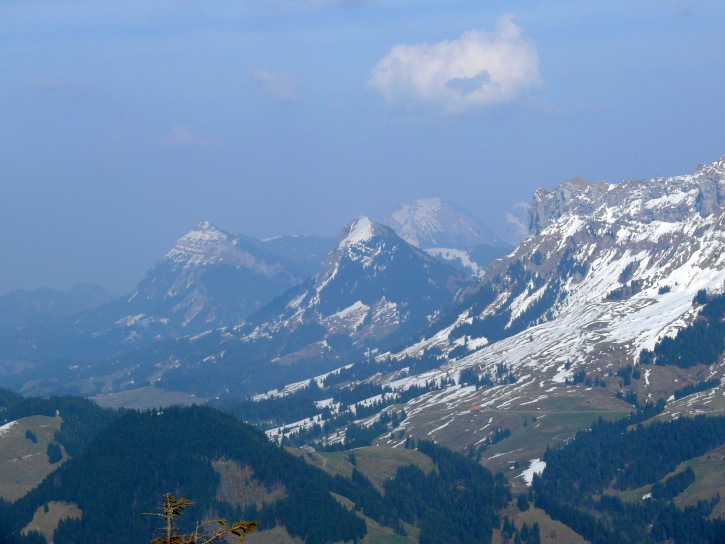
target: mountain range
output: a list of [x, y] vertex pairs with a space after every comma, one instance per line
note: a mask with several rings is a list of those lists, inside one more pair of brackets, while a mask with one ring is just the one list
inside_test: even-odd
[[[59, 541], [92, 541], [105, 514], [93, 506], [104, 499], [78, 490], [98, 487], [110, 465], [129, 475], [117, 511], [136, 517], [135, 508], [150, 508], [147, 495], [166, 481], [199, 495], [207, 510], [289, 521], [283, 540], [296, 536], [319, 543], [359, 538], [377, 522], [389, 540], [405, 534], [408, 542], [436, 542], [449, 527], [477, 527], [472, 540], [463, 528], [451, 541], [479, 541], [483, 535], [539, 542], [520, 523], [537, 519], [551, 534], [567, 534], [573, 542], [718, 542], [725, 533], [725, 509], [716, 495], [725, 489], [721, 464], [725, 440], [721, 415], [725, 410], [725, 157], [683, 176], [593, 184], [577, 178], [535, 193], [529, 211], [529, 236], [516, 248], [507, 248], [469, 216], [437, 199], [426, 199], [399, 209], [389, 227], [362, 216], [343, 227], [336, 241], [291, 236], [263, 241], [231, 234], [204, 222], [179, 240], [129, 295], [107, 302], [89, 296], [79, 313], [56, 312], [45, 302], [1, 330], [0, 371], [4, 383], [26, 394], [76, 394], [113, 406], [156, 406], [169, 403], [206, 403], [236, 417], [203, 408], [160, 410], [119, 415], [70, 398], [30, 399], [0, 388], [0, 415], [10, 422], [0, 428], [0, 439], [35, 451], [47, 447], [50, 464], [10, 486], [22, 498], [14, 505], [0, 504], [0, 535], [16, 533], [35, 514], [52, 504], [80, 504], [89, 521], [58, 526]], [[307, 516], [284, 503], [307, 477], [314, 496], [347, 528], [339, 535], [322, 519], [325, 534], [312, 532]], [[127, 461], [154, 449], [150, 436], [163, 447], [179, 444], [172, 477]], [[499, 512], [487, 512], [485, 527], [457, 516], [476, 511], [468, 502], [476, 493], [492, 493]], [[243, 510], [228, 495], [241, 477], [267, 506]], [[297, 461], [283, 460], [273, 442], [336, 475], [351, 475], [351, 482], [308, 473]], [[503, 249], [499, 257], [465, 273], [463, 257], [482, 247]], [[293, 473], [268, 481], [263, 457], [296, 467]], [[328, 500], [331, 492], [365, 519], [365, 528]], [[391, 457], [415, 463], [422, 472], [393, 469], [382, 469]], [[149, 530], [148, 523], [127, 523], [136, 537]], [[231, 435], [245, 436], [252, 449], [239, 450]], [[449, 447], [470, 458], [464, 462], [433, 443]], [[494, 478], [475, 471], [479, 463], [500, 474]], [[209, 477], [185, 479], [180, 466]], [[357, 473], [356, 462], [370, 451], [371, 461]], [[458, 257], [458, 267], [450, 266], [442, 251]], [[435, 491], [419, 504], [409, 502], [423, 492]], [[27, 426], [25, 442], [12, 426]], [[253, 424], [266, 435], [242, 426], [239, 419]], [[81, 485], [84, 475], [95, 474], [92, 485]], [[42, 300], [41, 291], [24, 295], [29, 300]], [[532, 498], [538, 510], [525, 515]], [[385, 495], [369, 494], [376, 484]], [[3, 520], [14, 520], [4, 534]]]
[[110, 302], [114, 297], [102, 287], [92, 284], [80, 284], [67, 291], [63, 291], [49, 288], [41, 288], [34, 290], [15, 290], [0, 297], [0, 330], [16, 328], [29, 325], [33, 320], [47, 319], [69, 318], [81, 312], [101, 305]]
[[[552, 191], [537, 190], [530, 209], [530, 235], [516, 250], [467, 276], [430, 257], [430, 252], [457, 251], [502, 243], [478, 220], [438, 198], [422, 199], [391, 214], [392, 229], [362, 216], [343, 228], [336, 245], [324, 238], [290, 237], [261, 241], [228, 233], [204, 221], [183, 237], [151, 269], [131, 294], [67, 317], [7, 332], [0, 339], [0, 352], [6, 383], [27, 391], [52, 392], [114, 393], [128, 388], [155, 385], [204, 396], [218, 396], [227, 390], [228, 375], [235, 375], [241, 385], [235, 394], [247, 394], [273, 383], [291, 383], [388, 350], [395, 359], [438, 350], [442, 364], [434, 379], [475, 368], [484, 373], [492, 361], [516, 370], [530, 367], [558, 383], [595, 364], [604, 369], [637, 362], [638, 353], [687, 324], [697, 312], [689, 303], [698, 291], [719, 289], [725, 278], [722, 273], [722, 161], [700, 167], [694, 174], [666, 179], [628, 180], [618, 185], [569, 180]], [[379, 379], [395, 388], [432, 379], [427, 376]], [[207, 374], [204, 381], [191, 378], [199, 373]]]
[[[531, 208], [530, 235], [511, 255], [492, 262], [479, 282], [457, 296], [458, 305], [432, 324], [419, 341], [377, 357], [375, 366], [362, 363], [338, 370], [348, 389], [374, 386], [379, 396], [359, 402], [404, 402], [409, 416], [400, 426], [408, 435], [432, 438], [462, 451], [487, 449], [498, 467], [540, 456], [551, 439], [564, 440], [577, 428], [603, 417], [625, 415], [636, 406], [666, 398], [682, 406], [672, 395], [685, 386], [718, 382], [723, 376], [722, 296], [725, 289], [725, 159], [721, 159], [688, 175], [647, 180], [627, 180], [617, 185], [571, 180], [550, 191], [537, 191]], [[322, 409], [297, 422], [291, 421], [269, 432], [270, 436], [295, 435], [315, 421], [325, 420]], [[723, 410], [721, 385], [684, 410]], [[264, 396], [297, 395], [306, 382], [298, 382]], [[491, 445], [502, 428], [513, 434], [513, 438]], [[678, 348], [684, 354], [673, 362], [663, 354]], [[330, 433], [329, 441], [344, 441], [344, 433]], [[317, 377], [320, 386], [331, 383], [328, 374]], [[335, 390], [321, 391], [318, 398], [335, 397]], [[395, 445], [397, 441], [380, 437], [379, 443]], [[652, 353], [664, 355], [654, 365]], [[351, 404], [338, 408], [354, 410]]]

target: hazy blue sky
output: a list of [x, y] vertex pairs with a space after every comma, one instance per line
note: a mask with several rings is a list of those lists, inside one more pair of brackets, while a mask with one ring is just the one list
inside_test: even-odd
[[80, 281], [95, 281], [119, 294], [131, 289], [150, 265], [199, 220], [206, 219], [227, 230], [261, 237], [289, 233], [335, 235], [341, 226], [362, 213], [381, 219], [403, 202], [436, 194], [462, 206], [496, 228], [516, 202], [529, 201], [536, 187], [550, 188], [574, 175], [593, 181], [684, 174], [725, 154], [725, 2], [674, 0], [573, 1], [345, 0], [126, 1], [0, 0], [0, 292], [43, 285], [65, 289]]

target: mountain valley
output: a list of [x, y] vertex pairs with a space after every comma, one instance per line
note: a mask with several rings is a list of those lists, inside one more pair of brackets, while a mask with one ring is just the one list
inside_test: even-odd
[[[437, 198], [419, 200], [392, 213], [390, 227], [362, 215], [342, 228], [336, 242], [324, 238], [288, 237], [261, 241], [225, 232], [205, 222], [180, 239], [129, 295], [66, 315], [38, 315], [3, 329], [0, 341], [0, 373], [4, 385], [24, 395], [1, 389], [0, 454], [11, 436], [42, 458], [49, 444], [59, 444], [59, 468], [44, 466], [15, 491], [2, 492], [0, 531], [18, 538], [37, 510], [50, 503], [76, 504], [87, 518], [58, 524], [55, 542], [90, 541], [111, 507], [127, 513], [108, 532], [133, 540], [153, 530], [137, 513], [154, 509], [154, 493], [171, 484], [219, 515], [263, 520], [266, 538], [293, 541], [435, 542], [448, 525], [453, 542], [529, 540], [535, 518], [538, 542], [553, 542], [566, 533], [572, 542], [666, 542], [683, 527], [701, 527], [674, 541], [715, 542], [725, 533], [725, 514], [718, 495], [725, 490], [721, 467], [725, 401], [725, 157], [684, 176], [592, 184], [577, 178], [534, 194], [527, 238], [513, 249], [469, 215]], [[108, 472], [134, 475], [126, 484], [109, 483], [125, 500], [83, 493], [103, 481]], [[146, 475], [142, 457], [156, 448], [150, 437], [177, 452]], [[334, 512], [338, 530], [323, 518], [306, 518], [288, 504], [320, 499], [313, 512]], [[153, 408], [147, 412], [102, 410], [89, 402], [55, 395], [90, 397], [103, 406]], [[652, 454], [652, 444], [659, 444], [651, 472], [624, 479]], [[240, 501], [228, 494], [241, 477], [253, 498]], [[25, 429], [43, 439], [27, 445], [17, 429]], [[261, 456], [276, 461], [272, 469], [256, 464]], [[204, 404], [208, 407], [165, 408], [171, 404]], [[465, 518], [479, 507], [480, 525]], [[243, 452], [234, 436], [250, 444]], [[435, 503], [436, 492], [452, 500]], [[439, 517], [423, 503], [437, 504]]]

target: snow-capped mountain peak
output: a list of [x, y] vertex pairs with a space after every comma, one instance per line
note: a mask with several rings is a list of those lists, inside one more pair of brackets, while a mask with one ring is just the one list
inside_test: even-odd
[[369, 241], [376, 236], [383, 236], [392, 234], [389, 228], [379, 224], [373, 221], [369, 218], [365, 216], [360, 216], [352, 222], [342, 229], [338, 246], [339, 250], [349, 246], [359, 245]]
[[453, 301], [456, 294], [472, 283], [464, 274], [437, 261], [423, 251], [405, 242], [390, 228], [362, 215], [341, 229], [337, 248], [329, 253], [322, 269], [310, 283], [303, 284], [298, 291], [289, 291], [283, 311], [279, 315], [266, 312], [254, 316], [261, 320], [251, 336], [256, 337], [290, 331], [303, 324], [315, 323], [323, 327], [327, 334], [348, 334], [353, 342], [377, 341], [395, 334], [409, 334], [428, 324], [429, 318]]
[[230, 234], [218, 228], [207, 221], [202, 221], [195, 228], [178, 239], [172, 248], [162, 259], [185, 265], [192, 265], [209, 264], [220, 259], [223, 254], [233, 252], [234, 243]]
[[191, 268], [223, 264], [235, 267], [244, 268], [266, 276], [274, 276], [283, 272], [283, 267], [279, 263], [258, 257], [261, 252], [254, 240], [246, 240], [221, 229], [206, 221], [202, 221], [194, 229], [178, 239], [171, 250], [161, 260], [172, 264], [176, 267]]
[[444, 205], [442, 198], [438, 197], [427, 198], [419, 199], [412, 204], [405, 204], [391, 215], [392, 219], [398, 224], [403, 226], [403, 238], [413, 245], [419, 246], [420, 243], [414, 229], [430, 234], [443, 230], [443, 226], [440, 221], [439, 214]]
[[447, 202], [439, 196], [420, 199], [411, 204], [405, 204], [395, 211], [386, 219], [385, 223], [390, 225], [398, 234], [402, 238], [412, 245], [422, 248], [444, 247], [461, 249], [468, 248], [481, 244], [492, 245], [503, 245], [490, 228], [467, 212]]

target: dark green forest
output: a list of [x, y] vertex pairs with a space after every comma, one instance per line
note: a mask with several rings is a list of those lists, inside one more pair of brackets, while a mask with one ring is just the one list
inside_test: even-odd
[[[400, 534], [405, 534], [404, 522], [420, 528], [420, 544], [435, 544], [446, 534], [446, 542], [465, 544], [491, 541], [494, 528], [521, 542], [540, 542], [538, 526], [517, 529], [499, 512], [513, 501], [504, 475], [495, 475], [475, 461], [478, 451], [466, 457], [432, 443], [406, 438], [405, 447], [418, 449], [432, 460], [436, 469], [426, 474], [413, 465], [401, 468], [384, 485], [383, 495], [354, 467], [351, 478], [328, 475], [269, 441], [263, 433], [231, 415], [210, 407], [172, 408], [142, 412], [104, 410], [87, 400], [71, 397], [25, 398], [0, 388], [0, 423], [38, 414], [63, 416], [63, 424], [54, 439], [72, 456], [34, 490], [13, 504], [0, 501], [0, 543], [39, 544], [45, 541], [40, 534], [19, 535], [37, 509], [52, 500], [75, 502], [84, 513], [83, 521], [67, 520], [60, 523], [55, 539], [56, 544], [103, 542], [117, 544], [149, 542], [154, 530], [154, 519], [143, 514], [156, 509], [161, 492], [187, 497], [196, 503], [189, 519], [213, 516], [260, 521], [262, 530], [283, 524], [291, 535], [313, 544], [360, 540], [367, 530], [362, 514]], [[532, 502], [595, 544], [679, 542], [712, 544], [725, 541], [725, 521], [708, 517], [720, 499], [719, 494], [688, 508], [677, 508], [672, 501], [696, 479], [691, 468], [672, 474], [680, 464], [725, 444], [725, 416], [701, 416], [664, 422], [651, 419], [663, 411], [665, 401], [644, 404], [628, 417], [614, 422], [601, 420], [562, 446], [545, 452], [546, 471], [535, 478], [530, 492], [515, 499], [522, 511]], [[261, 426], [311, 413], [319, 399], [332, 398], [343, 407], [386, 391], [375, 384], [340, 390], [337, 379], [319, 386], [314, 381], [283, 401], [244, 402], [225, 407]], [[239, 508], [218, 499], [220, 476], [210, 462], [227, 459], [252, 469], [256, 483], [268, 489], [285, 489], [285, 497]], [[336, 424], [347, 425], [347, 441], [336, 449], [358, 447], [387, 432], [406, 417], [405, 410], [392, 410], [381, 417], [379, 423], [367, 428], [356, 425], [350, 411], [337, 414]], [[651, 485], [651, 498], [628, 504], [604, 490], [624, 491]], [[496, 379], [508, 379], [505, 367], [493, 376], [468, 375], [465, 382], [487, 387]], [[718, 385], [713, 380], [679, 390], [679, 396]], [[378, 412], [389, 403], [382, 399], [379, 406], [359, 407], [358, 417]], [[349, 498], [354, 505], [352, 512], [340, 505], [330, 492]], [[60, 451], [48, 449], [48, 462], [57, 463]], [[429, 389], [422, 387], [406, 394], [413, 398]], [[314, 439], [314, 425], [300, 441]], [[491, 441], [506, 435], [509, 429], [500, 429]]]
[[696, 295], [693, 303], [703, 305], [693, 323], [689, 326], [680, 330], [674, 338], [666, 337], [656, 344], [653, 350], [643, 350], [640, 354], [640, 364], [674, 365], [683, 368], [689, 368], [698, 364], [711, 365], [717, 362], [725, 350], [725, 294], [710, 294], [703, 290]]
[[[402, 534], [401, 519], [421, 528], [421, 542], [435, 542], [444, 526], [451, 533], [450, 543], [490, 542], [492, 528], [500, 525], [498, 510], [510, 500], [505, 480], [465, 457], [429, 443], [420, 443], [420, 449], [432, 458], [438, 469], [427, 476], [414, 467], [403, 468], [386, 485], [386, 496], [382, 496], [363, 475], [355, 471], [352, 479], [330, 476], [269, 442], [264, 434], [226, 414], [204, 406], [140, 412], [124, 411], [98, 430], [77, 456], [69, 460], [36, 488], [15, 503], [0, 503], [0, 542], [23, 544], [43, 541], [40, 535], [19, 536], [19, 531], [30, 521], [36, 509], [53, 500], [75, 502], [84, 513], [82, 521], [68, 520], [61, 522], [55, 536], [55, 543], [134, 543], [148, 541], [154, 530], [154, 519], [143, 514], [155, 510], [161, 492], [193, 498], [198, 518], [209, 513], [229, 519], [248, 519], [262, 522], [261, 530], [283, 524], [292, 535], [314, 544], [361, 539], [367, 532], [363, 519], [340, 505], [330, 494], [330, 490], [353, 500], [356, 510]], [[284, 487], [287, 497], [268, 503], [241, 508], [216, 500], [220, 477], [210, 464], [213, 459], [230, 459], [253, 469], [255, 479], [268, 489]], [[45, 411], [68, 400], [34, 401]], [[411, 496], [416, 497], [415, 505], [408, 502]], [[98, 409], [105, 418], [109, 412]]]
[[52, 500], [76, 502], [84, 513], [83, 521], [63, 521], [59, 527], [55, 539], [56, 544], [94, 542], [124, 543], [141, 542], [153, 533], [153, 521], [142, 513], [155, 510], [160, 492], [169, 492], [194, 499], [200, 512], [211, 511], [230, 519], [245, 519], [245, 512], [215, 499], [220, 477], [211, 466], [210, 460], [225, 458], [253, 467], [255, 477], [269, 489], [281, 484], [288, 491], [288, 497], [263, 507], [255, 513], [267, 526], [282, 522], [293, 535], [317, 543], [356, 539], [363, 536], [366, 530], [362, 520], [339, 505], [328, 492], [330, 477], [268, 442], [264, 435], [230, 416], [208, 408], [169, 408], [162, 411], [126, 412], [97, 434], [79, 456], [68, 461], [38, 487], [17, 502], [5, 507], [5, 525], [15, 534], [28, 522], [38, 507]]
[[[672, 499], [685, 489], [695, 477], [688, 470], [659, 482], [681, 463], [701, 455], [725, 443], [725, 416], [682, 418], [670, 422], [653, 421], [643, 425], [636, 415], [614, 422], [598, 421], [590, 430], [577, 433], [576, 438], [560, 449], [548, 449], [544, 457], [546, 468], [540, 477], [534, 477], [533, 487], [536, 505], [544, 509], [549, 515], [571, 527], [594, 544], [674, 542], [683, 543], [725, 543], [725, 521], [707, 517], [720, 499], [719, 495], [693, 506], [681, 510], [674, 506]], [[635, 489], [653, 483], [651, 498], [632, 504], [624, 503], [619, 497], [602, 494], [607, 487], [619, 490]]]

